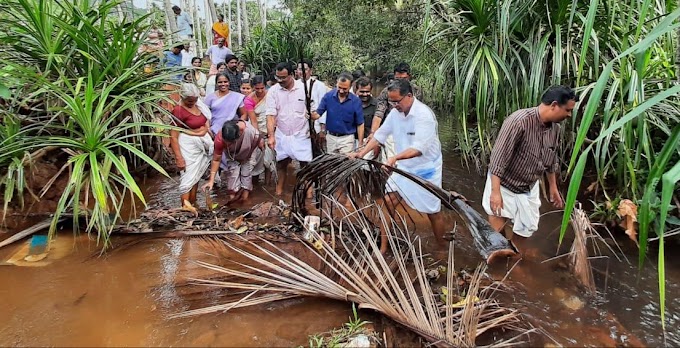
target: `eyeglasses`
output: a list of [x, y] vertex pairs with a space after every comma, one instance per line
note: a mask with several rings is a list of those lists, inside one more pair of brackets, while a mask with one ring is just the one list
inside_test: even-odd
[[401, 102], [406, 96], [403, 96], [402, 98], [397, 101], [388, 100], [388, 104], [391, 106], [395, 106]]
[[282, 81], [288, 78], [291, 75], [282, 76], [284, 77], [277, 75], [275, 75], [275, 79], [280, 82], [281, 81]]

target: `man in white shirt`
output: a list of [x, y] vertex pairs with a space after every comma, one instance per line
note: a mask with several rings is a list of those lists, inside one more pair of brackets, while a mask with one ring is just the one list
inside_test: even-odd
[[[386, 160], [386, 165], [398, 168], [426, 180], [439, 187], [442, 185], [442, 159], [441, 146], [438, 136], [438, 124], [434, 113], [430, 108], [415, 98], [409, 80], [400, 79], [392, 82], [387, 88], [388, 102], [392, 108], [383, 123], [366, 146], [359, 153], [350, 153], [349, 158], [363, 157], [381, 144], [385, 143], [390, 135], [394, 140], [396, 154]], [[415, 183], [394, 172], [388, 180], [386, 190], [385, 203], [391, 207], [390, 211], [395, 211], [396, 204], [402, 200], [411, 208], [427, 215], [430, 221], [433, 233], [440, 244], [444, 244], [445, 223], [441, 211], [441, 200]], [[381, 231], [381, 252], [385, 252], [388, 246], [386, 233]]]
[[193, 25], [187, 13], [185, 11], [183, 14], [179, 6], [175, 5], [172, 9], [175, 15], [176, 22], [178, 30], [177, 34], [181, 40], [185, 40], [193, 37]]
[[225, 58], [229, 55], [233, 55], [232, 50], [225, 46], [225, 38], [219, 38], [216, 45], [211, 45], [205, 54], [206, 58], [210, 59], [211, 65], [215, 65], [221, 62], [225, 62]]
[[182, 57], [182, 66], [187, 67], [191, 67], [193, 58], [196, 57], [196, 46], [195, 42], [192, 41], [184, 45], [184, 49], [181, 51]]
[[[306, 80], [307, 96], [312, 101], [312, 105], [316, 106], [320, 105], [321, 100], [328, 91], [330, 90], [322, 81], [312, 78], [313, 72], [313, 65], [311, 61], [307, 60], [303, 60], [303, 63], [298, 63], [297, 69], [295, 73], [297, 79], [302, 81], [303, 75], [303, 64], [305, 69], [304, 74]], [[314, 122], [314, 127], [318, 137], [317, 140], [322, 149], [325, 149], [325, 133], [321, 132], [321, 124], [324, 124], [326, 120], [326, 113], [324, 112], [319, 119]], [[315, 112], [317, 107], [314, 107], [310, 112]]]

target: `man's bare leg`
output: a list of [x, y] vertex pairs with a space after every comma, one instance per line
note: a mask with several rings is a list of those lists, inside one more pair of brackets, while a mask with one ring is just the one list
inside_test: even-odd
[[[506, 225], [508, 220], [507, 218], [489, 215], [488, 220], [492, 228], [505, 237], [504, 229]], [[497, 260], [503, 259], [517, 255], [514, 251], [510, 250], [499, 250], [492, 253], [487, 259], [487, 264], [491, 264]]]
[[[395, 213], [396, 205], [399, 201], [401, 197], [397, 192], [391, 192], [384, 196], [384, 201], [389, 213]], [[380, 251], [383, 255], [387, 252], [388, 244], [389, 246], [387, 232], [384, 227], [385, 226], [380, 226]]]
[[430, 221], [433, 233], [436, 238], [437, 242], [440, 246], [446, 246], [446, 240], [444, 239], [445, 229], [445, 223], [443, 213], [439, 212], [432, 214], [427, 214]]
[[275, 192], [277, 196], [281, 196], [283, 194], [283, 190], [285, 186], [286, 179], [287, 173], [287, 168], [290, 162], [290, 158], [286, 158], [276, 163], [278, 181], [276, 185], [276, 190]]

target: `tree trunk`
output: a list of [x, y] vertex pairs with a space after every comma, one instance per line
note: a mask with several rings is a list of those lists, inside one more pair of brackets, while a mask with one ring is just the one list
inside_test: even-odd
[[250, 29], [248, 17], [247, 5], [246, 0], [242, 0], [242, 4], [241, 9], [242, 7], [242, 13], [244, 29], [243, 37], [244, 43], [248, 41], [249, 39], [250, 33]]
[[200, 20], [197, 9], [196, 2], [195, 0], [190, 0], [191, 5], [191, 9], [193, 13], [194, 33], [196, 41], [196, 47], [195, 52], [196, 56], [201, 57], [204, 46], [203, 43], [203, 38]]
[[[212, 38], [213, 40], [212, 26], [214, 22], [210, 21], [207, 17], [208, 17], [208, 13], [206, 10], [206, 18], [205, 23], [204, 32], [206, 36], [206, 49], [210, 47], [213, 43]], [[210, 6], [209, 2], [206, 0], [204, 2], [204, 6], [208, 7]]]
[[228, 46], [231, 47], [232, 47], [232, 39], [231, 41], [232, 33], [232, 29], [234, 28], [232, 20], [232, 0], [227, 0], [229, 1], [228, 6], [228, 23], [230, 30], [228, 41]]
[[[166, 23], [168, 31], [168, 38], [172, 37], [178, 31], [174, 13], [172, 10], [172, 6], [173, 6], [170, 0], [164, 0], [164, 9], [166, 16]], [[167, 42], [165, 43], [169, 43], [171, 42]]]
[[260, 12], [261, 24], [263, 29], [266, 28], [267, 20], [267, 13], [266, 0], [258, 0], [258, 5]]
[[242, 35], [241, 6], [241, 2], [240, 0], [236, 0], [236, 4], [237, 30], [237, 35], [238, 41], [237, 39], [239, 50], [242, 46]]
[[[208, 6], [208, 10], [204, 11], [206, 12], [206, 21], [210, 22], [211, 25], [217, 21], [217, 16], [216, 7], [214, 1], [215, 0], [207, 0]], [[210, 18], [207, 18], [209, 14]]]

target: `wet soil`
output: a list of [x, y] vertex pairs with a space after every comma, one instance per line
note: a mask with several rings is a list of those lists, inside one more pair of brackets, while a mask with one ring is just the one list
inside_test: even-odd
[[[170, 315], [189, 309], [222, 303], [228, 295], [218, 289], [199, 289], [188, 285], [188, 277], [206, 276], [205, 271], [192, 264], [190, 260], [211, 260], [210, 249], [203, 238], [160, 239], [120, 236], [113, 238], [115, 249], [103, 256], [98, 256], [97, 242], [83, 235], [73, 239], [73, 251], [67, 256], [44, 267], [0, 266], [0, 346], [294, 346], [307, 344], [307, 337], [343, 325], [351, 315], [351, 306], [346, 303], [316, 299], [296, 299], [221, 313], [178, 319], [166, 319]], [[543, 203], [540, 229], [529, 242], [536, 251], [516, 265], [507, 280], [510, 291], [497, 294], [503, 303], [521, 309], [530, 324], [545, 330], [541, 337], [533, 337], [526, 345], [539, 346], [552, 342], [567, 346], [599, 346], [680, 345], [680, 335], [674, 328], [678, 325], [680, 301], [676, 296], [680, 282], [680, 260], [666, 257], [668, 333], [664, 342], [659, 317], [657, 278], [654, 254], [639, 273], [636, 267], [637, 250], [625, 236], [618, 239], [631, 263], [619, 262], [614, 258], [593, 260], [598, 294], [589, 297], [578, 287], [560, 259], [544, 262], [556, 254], [561, 213], [553, 213], [548, 203]], [[443, 187], [463, 193], [480, 212], [484, 178], [464, 166], [453, 150], [450, 122], [442, 118], [440, 128], [445, 161]], [[179, 203], [176, 180], [154, 179], [144, 183], [152, 207], [176, 207]], [[482, 260], [473, 247], [468, 233], [459, 227], [454, 237], [456, 269], [476, 267]], [[384, 330], [398, 346], [418, 344], [417, 338], [403, 334], [404, 328], [390, 325], [370, 312], [360, 312], [360, 317], [378, 322], [375, 329]], [[422, 237], [424, 249], [437, 253], [442, 251], [433, 238], [426, 217], [414, 216], [414, 233]], [[277, 201], [271, 189], [256, 188], [249, 203], [241, 206], [246, 209], [262, 201]], [[494, 278], [502, 279], [515, 262], [494, 264], [489, 271]], [[0, 250], [0, 261], [7, 260], [23, 243], [17, 243]], [[447, 219], [452, 225], [457, 218], [447, 211]], [[70, 230], [59, 234], [70, 238]], [[30, 219], [22, 219], [22, 224], [32, 223]], [[135, 215], [133, 208], [124, 215]], [[206, 201], [200, 194], [197, 202]], [[285, 198], [290, 200], [290, 187]], [[564, 245], [571, 245], [568, 237]]]

